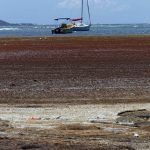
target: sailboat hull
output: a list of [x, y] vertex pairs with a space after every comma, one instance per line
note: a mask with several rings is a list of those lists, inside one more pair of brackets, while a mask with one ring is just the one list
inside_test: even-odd
[[73, 30], [74, 31], [89, 31], [90, 29], [90, 25], [74, 25]]
[[[83, 19], [84, 21], [83, 17], [84, 11], [84, 0], [80, 1], [82, 2], [81, 5], [81, 18], [77, 19], [74, 19], [72, 20], [74, 25], [73, 30], [74, 31], [89, 31], [91, 26], [91, 20], [90, 13], [89, 2], [90, 1], [86, 0], [87, 2], [87, 6], [89, 19], [90, 23], [87, 25], [88, 24], [84, 24]], [[75, 21], [82, 21], [77, 23], [78, 22]]]

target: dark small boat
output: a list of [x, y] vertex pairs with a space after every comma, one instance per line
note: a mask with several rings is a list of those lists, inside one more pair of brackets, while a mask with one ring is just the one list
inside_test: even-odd
[[[56, 28], [52, 30], [52, 34], [66, 34], [74, 32], [73, 31], [73, 25], [71, 24], [63, 23]], [[70, 20], [70, 18], [59, 18], [55, 19], [56, 21], [63, 20]]]

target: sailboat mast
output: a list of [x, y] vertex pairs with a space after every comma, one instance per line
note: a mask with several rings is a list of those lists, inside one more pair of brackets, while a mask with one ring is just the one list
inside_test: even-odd
[[84, 1], [82, 0], [81, 7], [81, 24], [83, 21], [83, 13], [84, 5]]
[[91, 17], [89, 4], [89, 0], [87, 0], [87, 3], [88, 13], [90, 24], [91, 26]]

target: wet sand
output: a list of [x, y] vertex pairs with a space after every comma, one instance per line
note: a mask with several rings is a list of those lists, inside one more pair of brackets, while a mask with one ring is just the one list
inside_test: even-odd
[[0, 39], [0, 103], [21, 103], [29, 104], [36, 103], [42, 104], [45, 103], [68, 103], [72, 104], [101, 103], [149, 102], [150, 98], [150, 36], [134, 36], [132, 37], [44, 37], [22, 38], [5, 38]]
[[38, 150], [60, 149], [82, 150], [89, 149], [94, 150], [98, 149], [103, 150], [149, 150], [150, 146], [150, 129], [149, 124], [150, 120], [144, 118], [143, 126], [131, 126], [116, 123], [117, 115], [119, 112], [131, 110], [147, 109], [149, 112], [150, 96], [150, 36], [118, 36], [114, 37], [43, 37], [21, 38], [0, 38], [0, 149], [40, 149]]

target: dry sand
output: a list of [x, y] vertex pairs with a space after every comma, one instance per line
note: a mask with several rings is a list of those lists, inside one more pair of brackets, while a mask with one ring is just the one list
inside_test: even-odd
[[[59, 149], [63, 146], [67, 149], [72, 149], [72, 148], [66, 148], [67, 144], [71, 145], [75, 145], [72, 147], [76, 149], [83, 149], [85, 148], [90, 149], [95, 148], [102, 149], [124, 149], [149, 150], [150, 146], [149, 141], [150, 137], [148, 125], [147, 127], [135, 127], [120, 125], [116, 123], [117, 114], [124, 111], [133, 110], [145, 109], [150, 110], [150, 103], [145, 103], [143, 104], [124, 104], [110, 105], [106, 104], [96, 105], [53, 105], [38, 107], [23, 107], [3, 105], [0, 106], [0, 117], [1, 121], [0, 136], [1, 141], [7, 141], [5, 140], [15, 141], [16, 146], [13, 148], [21, 148], [25, 146], [30, 146], [34, 148], [39, 147], [39, 149], [43, 149], [46, 144], [46, 149], [51, 149], [49, 145], [56, 146], [57, 143], [60, 147], [56, 149]], [[7, 146], [3, 142], [2, 147]], [[24, 142], [21, 145], [20, 142]], [[80, 145], [80, 148], [76, 147]], [[135, 136], [137, 133], [138, 137]], [[7, 145], [11, 146], [10, 144]]]

